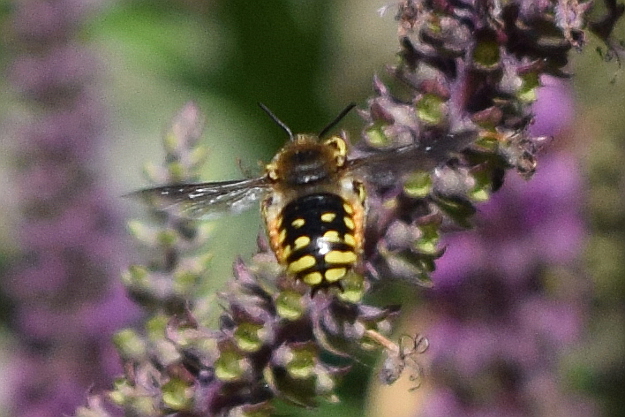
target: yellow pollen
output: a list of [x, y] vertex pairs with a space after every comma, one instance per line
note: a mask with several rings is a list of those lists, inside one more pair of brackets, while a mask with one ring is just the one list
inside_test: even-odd
[[312, 273], [306, 274], [302, 279], [306, 284], [311, 285], [316, 285], [322, 282], [323, 278], [320, 272], [314, 272]]
[[339, 243], [341, 242], [341, 240], [337, 231], [331, 230], [324, 233], [323, 238], [330, 242]]
[[344, 209], [346, 213], [351, 214], [349, 215], [353, 214], [354, 211], [351, 205], [346, 203], [343, 206]]
[[321, 215], [321, 220], [324, 222], [332, 222], [336, 217], [336, 213], [328, 212]]
[[345, 234], [344, 237], [344, 241], [349, 245], [354, 247], [356, 246], [356, 242], [354, 236], [350, 234]]
[[296, 218], [298, 219], [293, 220], [291, 224], [295, 229], [302, 227], [305, 223], [305, 219], [301, 218]]
[[289, 273], [294, 274], [301, 272], [315, 265], [316, 261], [312, 255], [306, 255], [292, 262], [288, 265], [287, 270]]
[[333, 264], [351, 264], [355, 263], [357, 258], [355, 253], [351, 251], [344, 251], [346, 252], [334, 250], [329, 252], [324, 256], [324, 260], [328, 263]]
[[345, 216], [347, 217], [344, 217], [344, 222], [347, 228], [348, 228], [351, 230], [353, 230], [355, 225], [354, 224], [353, 220], [349, 217]]
[[325, 272], [325, 277], [327, 281], [331, 282], [335, 282], [339, 280], [345, 276], [347, 272], [347, 268], [332, 268], [334, 269], [330, 269]]
[[305, 247], [310, 243], [311, 239], [307, 236], [301, 236], [297, 238], [294, 243], [294, 250], [297, 250]]

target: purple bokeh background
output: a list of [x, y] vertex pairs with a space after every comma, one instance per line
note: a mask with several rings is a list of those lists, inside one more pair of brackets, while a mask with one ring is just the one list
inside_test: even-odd
[[9, 392], [11, 414], [20, 417], [38, 417], [72, 415], [77, 406], [85, 403], [88, 393], [110, 387], [114, 377], [121, 373], [121, 364], [111, 339], [114, 332], [138, 317], [138, 311], [127, 297], [119, 279], [120, 272], [128, 260], [122, 218], [117, 212], [107, 182], [102, 176], [101, 155], [106, 112], [94, 80], [99, 76], [97, 58], [79, 39], [81, 27], [96, 2], [29, 0], [15, 3], [10, 27], [14, 50], [13, 61], [8, 70], [8, 78], [23, 111], [14, 123], [15, 174], [13, 185], [22, 216], [15, 237], [22, 254], [2, 284], [13, 305], [12, 326], [15, 339], [8, 368], [2, 380]]
[[432, 392], [427, 395], [418, 415], [423, 417], [456, 416], [597, 416], [599, 411], [594, 403], [568, 388], [560, 365], [563, 357], [582, 338], [590, 306], [590, 283], [582, 273], [580, 263], [586, 230], [581, 211], [583, 183], [575, 155], [559, 143], [572, 120], [573, 108], [570, 90], [566, 82], [545, 78], [535, 106], [536, 122], [531, 128], [535, 135], [561, 136], [541, 152], [537, 174], [528, 182], [515, 175], [508, 175], [502, 189], [488, 202], [478, 206], [474, 231], [456, 233], [445, 236], [446, 253], [438, 262], [433, 278], [435, 285], [427, 294], [426, 309], [433, 313], [432, 325], [425, 331], [430, 342]]

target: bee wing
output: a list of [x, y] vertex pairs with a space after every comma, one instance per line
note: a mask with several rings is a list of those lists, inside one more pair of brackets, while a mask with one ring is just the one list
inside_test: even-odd
[[348, 168], [366, 177], [370, 182], [389, 185], [396, 181], [403, 174], [419, 170], [430, 170], [450, 159], [453, 152], [458, 152], [465, 148], [476, 139], [476, 133], [467, 131], [449, 135], [422, 143], [375, 151], [367, 155], [353, 159], [348, 161]]
[[237, 214], [250, 208], [268, 192], [269, 184], [265, 177], [251, 179], [204, 183], [171, 185], [141, 190], [129, 194], [126, 196], [141, 198], [157, 209], [171, 213], [176, 216], [191, 219], [213, 219], [225, 214]]

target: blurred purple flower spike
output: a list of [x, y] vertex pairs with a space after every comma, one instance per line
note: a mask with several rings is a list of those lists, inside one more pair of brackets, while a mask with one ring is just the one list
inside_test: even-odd
[[14, 3], [11, 22], [14, 58], [8, 77], [24, 104], [26, 123], [18, 123], [15, 147], [17, 172], [14, 186], [23, 218], [16, 235], [24, 255], [3, 284], [14, 305], [13, 326], [17, 336], [15, 354], [4, 382], [11, 391], [11, 407], [13, 415], [24, 417], [69, 415], [86, 400], [90, 388], [103, 389], [111, 385], [114, 376], [121, 372], [119, 357], [111, 342], [113, 333], [138, 316], [137, 308], [130, 302], [118, 280], [119, 273], [127, 260], [121, 218], [114, 210], [112, 197], [100, 177], [98, 158], [105, 116], [91, 83], [97, 75], [95, 56], [76, 39], [87, 12], [95, 6], [95, 2], [28, 0]]
[[[420, 416], [434, 417], [453, 407], [455, 416], [596, 416], [597, 408], [591, 401], [567, 391], [558, 374], [561, 357], [580, 340], [589, 310], [589, 288], [580, 272], [578, 263], [582, 254], [585, 232], [581, 211], [582, 182], [575, 156], [570, 151], [547, 148], [541, 156], [541, 164], [530, 184], [519, 177], [508, 177], [505, 186], [486, 203], [478, 206], [475, 231], [447, 235], [444, 240], [447, 250], [434, 275], [436, 286], [428, 291], [428, 308], [437, 313], [432, 326], [426, 331], [431, 347], [431, 375], [434, 382], [434, 392], [426, 397]], [[538, 93], [538, 100], [533, 107], [537, 117], [530, 130], [541, 135], [555, 135], [568, 129], [566, 123], [572, 120], [572, 102], [567, 84], [549, 82]]]

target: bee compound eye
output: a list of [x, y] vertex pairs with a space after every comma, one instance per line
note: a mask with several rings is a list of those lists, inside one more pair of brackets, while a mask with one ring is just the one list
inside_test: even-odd
[[332, 147], [337, 151], [338, 155], [345, 156], [347, 151], [347, 146], [344, 140], [341, 138], [337, 136], [333, 136], [325, 141], [326, 144]]
[[345, 141], [341, 138], [337, 136], [333, 136], [325, 141], [324, 143], [328, 146], [332, 148], [336, 165], [341, 168], [345, 163], [347, 151], [347, 147]]

